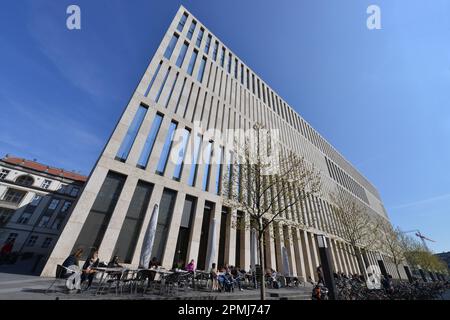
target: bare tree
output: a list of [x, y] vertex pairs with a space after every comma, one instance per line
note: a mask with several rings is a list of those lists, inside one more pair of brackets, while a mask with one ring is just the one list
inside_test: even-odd
[[351, 249], [348, 253], [356, 258], [360, 270], [366, 277], [362, 253], [363, 251], [373, 249], [376, 242], [377, 232], [379, 223], [374, 215], [370, 214], [366, 206], [356, 199], [345, 190], [338, 186], [337, 192], [330, 195], [334, 204], [334, 213], [337, 224], [340, 225], [340, 235], [344, 241], [348, 243]]
[[390, 222], [379, 216], [379, 230], [377, 238], [378, 238], [378, 242], [377, 249], [391, 257], [392, 261], [395, 265], [398, 277], [401, 278], [399, 267], [405, 260], [405, 249], [402, 245], [401, 241], [402, 233], [398, 228], [394, 229], [390, 223]]
[[[257, 236], [259, 261], [262, 269], [264, 266], [264, 235], [271, 224], [296, 226], [300, 227], [304, 225], [302, 218], [294, 214], [294, 207], [299, 205], [308, 196], [317, 194], [321, 187], [320, 175], [313, 165], [309, 163], [302, 157], [290, 152], [282, 152], [276, 136], [273, 131], [267, 130], [257, 124], [245, 138], [235, 142], [232, 158], [224, 175], [223, 186], [224, 203], [231, 208], [241, 211], [243, 215], [242, 224], [235, 227], [254, 228]], [[261, 300], [265, 300], [265, 291], [264, 272], [260, 273], [258, 280], [260, 284]]]

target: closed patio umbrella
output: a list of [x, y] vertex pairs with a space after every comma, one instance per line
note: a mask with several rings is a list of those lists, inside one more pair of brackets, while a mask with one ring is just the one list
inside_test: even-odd
[[159, 212], [159, 205], [155, 203], [149, 224], [145, 235], [141, 251], [141, 254], [139, 266], [141, 268], [148, 268], [150, 263], [153, 245], [156, 232], [158, 218]]
[[208, 253], [208, 258], [206, 261], [205, 270], [209, 270], [209, 268], [211, 268], [212, 263], [216, 262], [216, 258], [217, 252], [216, 248], [217, 240], [216, 227], [216, 223], [217, 223], [215, 218], [214, 217], [211, 224], [212, 232], [210, 239], [208, 249], [209, 255]]

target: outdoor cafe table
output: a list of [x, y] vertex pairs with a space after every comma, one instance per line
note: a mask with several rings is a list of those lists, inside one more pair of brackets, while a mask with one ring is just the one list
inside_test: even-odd
[[111, 273], [116, 273], [121, 272], [125, 270], [125, 268], [121, 267], [96, 267], [91, 269], [101, 273], [101, 275], [97, 290], [95, 294], [97, 295], [98, 294], [101, 287], [106, 278], [107, 275]]
[[210, 276], [210, 272], [205, 271], [201, 270], [197, 270], [195, 271], [194, 282], [194, 289], [198, 288], [200, 284], [206, 280], [205, 288], [207, 285], [207, 281], [208, 281]]

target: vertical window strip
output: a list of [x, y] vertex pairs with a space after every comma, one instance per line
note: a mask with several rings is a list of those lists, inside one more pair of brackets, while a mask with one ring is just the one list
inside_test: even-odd
[[169, 67], [164, 78], [161, 86], [159, 90], [155, 99], [156, 102], [158, 102], [164, 87], [168, 77], [171, 70], [171, 67]]
[[172, 85], [168, 96], [165, 104], [165, 108], [167, 108], [169, 103], [175, 87], [178, 79], [179, 73], [180, 72], [177, 72], [174, 80]]
[[204, 51], [205, 54], [209, 54], [210, 46], [212, 38], [212, 37], [209, 33], [208, 35], [205, 46]]
[[216, 61], [217, 59], [218, 48], [219, 44], [218, 41], [215, 41], [215, 43], [213, 51], [213, 60]]
[[146, 106], [140, 105], [134, 117], [132, 122], [128, 128], [127, 132], [118, 151], [116, 155], [116, 160], [125, 162], [133, 145], [138, 132], [142, 124], [148, 109]]
[[197, 79], [200, 83], [202, 83], [204, 74], [204, 71], [206, 63], [206, 57], [203, 57], [199, 68]]
[[164, 56], [166, 59], [170, 60], [170, 58], [172, 54], [177, 42], [179, 37], [178, 34], [175, 33], [172, 37], [165, 51]]
[[187, 36], [188, 39], [192, 39], [192, 37], [196, 27], [196, 22], [197, 21], [193, 20], [189, 29]]
[[204, 33], [204, 29], [202, 28], [201, 27], [197, 37], [196, 44], [197, 47], [200, 47], [201, 43]]
[[163, 115], [159, 113], [157, 113], [153, 122], [149, 133], [141, 152], [141, 154], [137, 164], [137, 167], [144, 169], [147, 167], [154, 145], [154, 143], [158, 134], [163, 119]]
[[187, 13], [183, 13], [183, 14], [181, 18], [177, 27], [177, 30], [181, 32], [182, 32], [183, 29], [187, 19], [188, 15]]
[[221, 60], [220, 64], [222, 68], [224, 67], [225, 57], [225, 49], [222, 45], [221, 54]]
[[189, 140], [190, 134], [190, 130], [186, 127], [183, 131], [182, 141], [181, 142], [180, 147], [177, 154], [178, 155], [177, 160], [175, 164], [174, 174], [173, 175], [173, 179], [179, 181], [181, 177], [182, 169], [183, 171], [184, 157], [185, 157], [187, 144]]
[[177, 67], [181, 68], [182, 65], [185, 58], [186, 54], [189, 44], [188, 42], [184, 42], [177, 59], [176, 64]]
[[174, 113], [177, 113], [178, 109], [182, 96], [186, 82], [187, 78], [185, 77], [183, 81], [183, 83], [178, 97]]
[[193, 89], [194, 84], [192, 81], [191, 85], [190, 92], [189, 90], [188, 98], [185, 105], [183, 112], [183, 118], [187, 117], [186, 116], [187, 111], [191, 96]]
[[213, 64], [211, 60], [209, 69], [208, 71], [208, 75], [207, 86], [209, 89], [211, 75], [212, 71]]
[[158, 74], [160, 69], [163, 62], [164, 61], [160, 61], [150, 82], [144, 95], [146, 97], [147, 97], [151, 89], [156, 78]]
[[218, 150], [218, 154], [216, 158], [218, 167], [217, 170], [216, 179], [215, 183], [216, 189], [215, 191], [217, 195], [220, 195], [221, 191], [222, 182], [223, 162], [224, 147], [222, 145]]
[[187, 183], [191, 186], [194, 186], [195, 184], [198, 168], [198, 159], [201, 151], [202, 137], [201, 135], [197, 135], [195, 138], [194, 145], [194, 150], [192, 153], [192, 159], [189, 178]]
[[173, 142], [173, 137], [177, 126], [176, 122], [172, 121], [169, 127], [168, 134], [166, 138], [166, 140], [161, 153], [160, 160], [157, 166], [156, 173], [162, 175], [163, 175], [167, 165], [169, 156]]
[[202, 188], [203, 191], [208, 191], [209, 187], [210, 176], [211, 170], [211, 162], [213, 141], [209, 141], [207, 146], [206, 149], [206, 155], [207, 157], [205, 165], [206, 165], [204, 175], [203, 177]]
[[187, 73], [190, 75], [192, 75], [195, 65], [198, 53], [199, 52], [195, 49], [194, 48], [187, 70]]

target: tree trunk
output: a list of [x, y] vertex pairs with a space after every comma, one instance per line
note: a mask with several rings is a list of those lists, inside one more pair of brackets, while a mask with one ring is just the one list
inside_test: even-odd
[[366, 271], [364, 265], [362, 256], [361, 251], [357, 246], [353, 246], [354, 251], [357, 259], [358, 266], [360, 270], [361, 275], [365, 278], [363, 279], [367, 279], [367, 276]]
[[400, 281], [402, 279], [399, 271], [398, 265], [396, 263], [396, 270]]
[[259, 257], [261, 270], [261, 274], [259, 275], [260, 289], [260, 298], [261, 300], [265, 300], [265, 290], [266, 292], [264, 277], [264, 267], [265, 263], [264, 256], [264, 250], [263, 235], [263, 231], [259, 231], [258, 237], [259, 249]]

